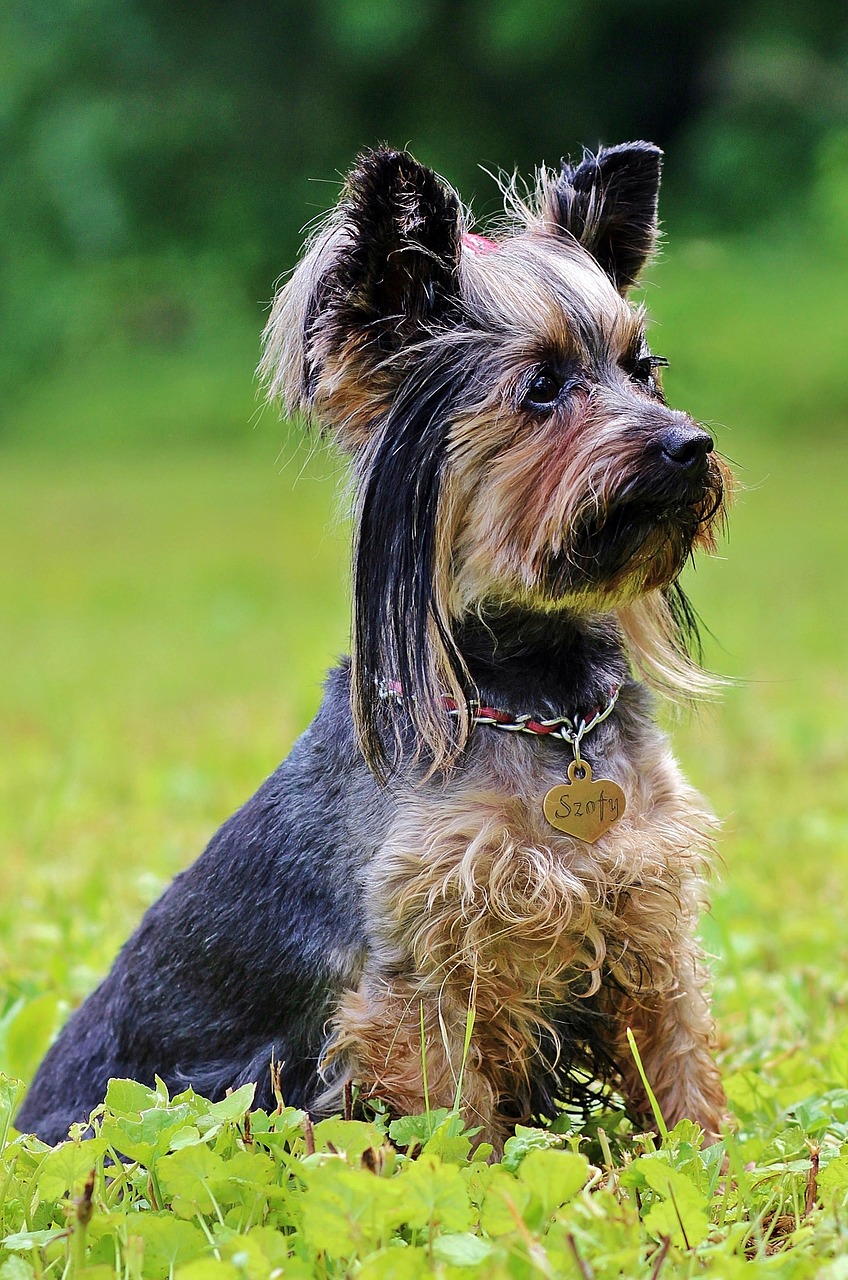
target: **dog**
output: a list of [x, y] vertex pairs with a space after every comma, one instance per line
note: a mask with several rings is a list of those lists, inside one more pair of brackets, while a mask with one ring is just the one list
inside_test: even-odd
[[16, 1123], [55, 1143], [102, 1100], [110, 1076], [191, 1088], [213, 1099], [254, 1081], [257, 1106], [274, 1107], [271, 1068], [287, 1102], [321, 1115], [338, 1110], [353, 1088], [363, 1108], [378, 1098], [394, 1116], [455, 1105], [497, 1152], [517, 1122], [553, 1117], [593, 1081], [619, 1094], [637, 1123], [651, 1124], [650, 1100], [629, 1042], [628, 1028], [667, 1124], [689, 1116], [713, 1140], [725, 1115], [704, 966], [694, 932], [711, 860], [715, 822], [682, 776], [654, 719], [654, 691], [684, 698], [704, 692], [709, 680], [687, 650], [694, 619], [677, 580], [692, 552], [712, 546], [729, 491], [729, 475], [702, 426], [666, 405], [642, 310], [627, 300], [656, 244], [661, 150], [635, 141], [539, 173], [533, 190], [505, 183], [506, 217], [485, 235], [473, 231], [453, 189], [406, 152], [383, 148], [362, 154], [269, 315], [261, 370], [271, 397], [318, 424], [351, 459], [354, 486], [353, 655], [330, 673], [320, 710], [287, 759], [148, 912], [104, 982], [69, 1020], [39, 1069]]

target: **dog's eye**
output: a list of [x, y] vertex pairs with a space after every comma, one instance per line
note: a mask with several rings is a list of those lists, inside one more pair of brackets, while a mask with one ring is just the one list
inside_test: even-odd
[[634, 380], [642, 384], [652, 392], [657, 391], [657, 382], [654, 376], [654, 371], [658, 368], [668, 366], [668, 360], [664, 357], [647, 354], [641, 354], [633, 360], [627, 371]]
[[536, 373], [525, 389], [521, 402], [522, 408], [535, 409], [547, 409], [552, 407], [558, 399], [564, 386], [562, 378], [549, 369], [543, 369]]

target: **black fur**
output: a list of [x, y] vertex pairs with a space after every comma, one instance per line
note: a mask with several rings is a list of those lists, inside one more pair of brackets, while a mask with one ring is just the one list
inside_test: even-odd
[[461, 401], [469, 374], [456, 367], [441, 345], [417, 361], [412, 375], [403, 382], [358, 466], [360, 494], [354, 556], [354, 627], [356, 660], [353, 687], [354, 707], [364, 755], [381, 778], [396, 761], [400, 746], [398, 717], [387, 714], [391, 704], [379, 696], [379, 680], [390, 672], [406, 691], [404, 719], [418, 744], [427, 740], [419, 709], [429, 703], [434, 682], [432, 628], [455, 674], [461, 675], [462, 665], [449, 624], [433, 594], [435, 534], [449, 424]]
[[68, 1023], [43, 1062], [17, 1120], [50, 1142], [59, 1140], [101, 1100], [109, 1077], [129, 1076], [150, 1084], [158, 1073], [173, 1090], [189, 1084], [210, 1097], [220, 1097], [233, 1085], [255, 1079], [267, 1103], [271, 1055], [283, 1062], [282, 1084], [289, 1101], [306, 1104], [315, 1090], [316, 1064], [332, 993], [358, 977], [364, 946], [357, 867], [366, 864], [388, 821], [387, 805], [355, 747], [348, 703], [347, 671], [332, 675], [321, 711], [285, 762], [252, 799], [221, 828], [199, 860], [175, 880], [121, 952], [109, 977]]
[[658, 222], [658, 197], [661, 173], [662, 151], [648, 142], [635, 142], [598, 150], [597, 156], [587, 152], [579, 166], [563, 161], [561, 174], [555, 189], [555, 219], [559, 226], [581, 242], [622, 292], [633, 285], [654, 248]]
[[457, 638], [467, 668], [482, 703], [551, 716], [564, 709], [572, 715], [606, 702], [611, 688], [624, 683], [629, 673], [617, 628], [608, 622], [591, 624], [565, 612], [553, 617], [514, 607], [504, 607], [466, 618]]
[[457, 272], [460, 248], [460, 208], [456, 196], [430, 171], [405, 152], [385, 149], [362, 154], [350, 177], [343, 205], [350, 234], [350, 250], [339, 259], [333, 284], [338, 318], [347, 331], [354, 326], [372, 326], [379, 343], [391, 351], [423, 327], [446, 318], [457, 309], [458, 288]]
[[383, 148], [362, 153], [348, 178], [338, 211], [342, 248], [317, 281], [304, 316], [303, 399], [310, 405], [321, 371], [321, 353], [343, 345], [353, 335], [379, 358], [392, 354], [406, 342], [455, 317], [459, 308], [458, 270], [461, 228], [458, 197], [430, 170], [418, 163], [409, 153]]
[[[357, 442], [357, 529], [354, 561], [355, 661], [332, 672], [319, 714], [283, 764], [147, 914], [104, 982], [68, 1023], [40, 1067], [16, 1123], [56, 1142], [101, 1101], [109, 1077], [126, 1075], [151, 1085], [157, 1073], [173, 1091], [189, 1085], [214, 1099], [248, 1080], [257, 1083], [259, 1104], [270, 1105], [270, 1060], [282, 1062], [280, 1080], [287, 1102], [314, 1109], [324, 1088], [318, 1070], [329, 1019], [345, 990], [356, 987], [378, 938], [368, 937], [371, 865], [402, 801], [412, 793], [438, 809], [447, 779], [429, 775], [425, 748], [434, 717], [447, 724], [439, 698], [445, 674], [491, 705], [553, 718], [578, 715], [605, 702], [613, 685], [624, 685], [614, 716], [593, 731], [584, 756], [594, 768], [625, 744], [637, 754], [650, 729], [648, 695], [628, 677], [628, 662], [615, 621], [491, 606], [450, 627], [438, 589], [436, 534], [450, 423], [491, 389], [497, 343], [461, 314], [457, 268], [461, 224], [455, 195], [404, 152], [367, 153], [353, 173], [314, 280], [315, 294], [297, 328], [324, 356], [352, 362], [354, 378], [381, 380], [366, 443]], [[558, 225], [583, 241], [621, 288], [627, 287], [654, 239], [659, 151], [634, 143], [565, 167], [556, 197]], [[604, 513], [601, 526], [571, 532], [570, 563], [550, 565], [551, 597], [561, 594], [575, 565], [594, 584], [626, 560], [664, 520], [686, 558], [694, 530], [693, 493], [671, 493], [671, 475], [652, 476], [646, 463], [641, 490]], [[517, 1113], [550, 1113], [556, 1102], [581, 1096], [574, 1066], [604, 1080], [613, 1072], [597, 1010], [589, 998], [548, 1012], [565, 1049], [561, 1068], [552, 1068], [550, 1046], [540, 1044], [528, 1097], [513, 1099]], [[569, 758], [564, 742], [514, 735], [515, 776]], [[492, 730], [477, 728], [452, 767], [482, 775], [505, 745]], [[379, 697], [378, 680], [399, 680], [405, 694], [399, 705]]]
[[[257, 1082], [257, 1105], [271, 1106], [270, 1071], [271, 1057], [282, 1062], [281, 1084], [287, 1102], [309, 1108], [323, 1088], [317, 1072], [328, 1015], [344, 988], [357, 985], [368, 946], [362, 911], [369, 864], [386, 831], [404, 786], [420, 786], [420, 771], [410, 764], [388, 793], [376, 783], [355, 742], [349, 699], [349, 666], [331, 673], [322, 709], [287, 759], [249, 802], [221, 828], [197, 862], [176, 879], [124, 947], [105, 981], [70, 1019], [40, 1067], [15, 1123], [49, 1142], [59, 1141], [102, 1100], [109, 1077], [130, 1077], [151, 1085], [157, 1073], [173, 1092], [188, 1086], [216, 1100], [243, 1083]], [[626, 677], [627, 664], [614, 628], [588, 628], [575, 619], [564, 626], [505, 610], [471, 626], [462, 638], [464, 655], [486, 699], [500, 705], [566, 715], [595, 704], [610, 685]], [[557, 1027], [575, 1062], [592, 1064], [596, 1079], [610, 1073], [600, 1028], [583, 1007], [556, 1012]], [[600, 726], [585, 754], [590, 761], [602, 756], [613, 734], [633, 732], [644, 707], [644, 691], [629, 683], [621, 698], [615, 721]], [[529, 1103], [537, 1111], [553, 1106], [552, 1088], [559, 1100], [582, 1097], [580, 1082], [566, 1073], [546, 1080], [542, 1056]], [[493, 747], [492, 731], [476, 729], [467, 752], [470, 766]], [[566, 756], [565, 744], [522, 738], [518, 750]], [[431, 780], [435, 802], [442, 783]]]

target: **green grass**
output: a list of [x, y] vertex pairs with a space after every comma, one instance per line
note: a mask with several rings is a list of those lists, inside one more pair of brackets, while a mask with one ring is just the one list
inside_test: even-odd
[[[0, 966], [7, 1013], [0, 1042], [0, 1065], [13, 1075], [29, 1076], [58, 1018], [93, 986], [147, 903], [274, 766], [317, 705], [322, 672], [347, 642], [346, 530], [334, 511], [336, 463], [321, 451], [294, 450], [277, 466], [272, 448], [265, 459], [209, 452], [186, 456], [76, 461], [7, 453], [0, 483], [0, 596], [5, 604], [0, 656], [0, 731], [7, 746], [0, 787], [6, 891], [0, 911]], [[714, 961], [725, 1074], [742, 1128], [735, 1159], [763, 1162], [762, 1183], [786, 1218], [804, 1195], [807, 1132], [826, 1138], [823, 1158], [838, 1156], [848, 1109], [848, 1062], [844, 912], [848, 880], [848, 795], [845, 778], [843, 639], [848, 621], [839, 572], [848, 550], [839, 497], [848, 447], [826, 440], [770, 443], [753, 436], [739, 450], [747, 490], [738, 499], [722, 558], [701, 564], [689, 583], [697, 605], [721, 643], [708, 642], [708, 661], [740, 679], [715, 710], [672, 727], [685, 766], [725, 818], [722, 877], [704, 933]], [[765, 1194], [747, 1187], [747, 1210], [775, 1222]], [[664, 1263], [667, 1273], [694, 1265], [676, 1245]], [[239, 1146], [232, 1124], [215, 1153], [228, 1160]], [[392, 1213], [370, 1241], [376, 1248], [397, 1233]], [[631, 1248], [649, 1250], [650, 1233], [633, 1222]], [[498, 1274], [500, 1243], [479, 1274]], [[295, 1125], [289, 1156], [302, 1154], [303, 1131]], [[300, 1257], [318, 1268], [320, 1251], [312, 1241]], [[130, 1178], [137, 1204], [144, 1188], [136, 1171]], [[598, 1276], [607, 1265], [585, 1245]], [[315, 1274], [345, 1274], [327, 1260]], [[49, 1219], [61, 1190], [38, 1211]], [[808, 1227], [792, 1252], [803, 1255]], [[746, 1247], [756, 1252], [757, 1225]], [[803, 1123], [791, 1118], [801, 1102]]]
[[[317, 706], [324, 670], [347, 645], [345, 538], [333, 530], [333, 464], [324, 456], [310, 462], [306, 451], [275, 465], [273, 449], [260, 464], [217, 454], [97, 463], [7, 456], [0, 481], [0, 591], [5, 619], [0, 641], [0, 722], [8, 750], [0, 790], [7, 886], [0, 930], [4, 986], [11, 994], [54, 991], [63, 999], [78, 999], [107, 965], [135, 916], [182, 864], [199, 851], [212, 829], [272, 770]], [[27, 1070], [42, 1046], [33, 1045], [29, 1060], [5, 1065]]]
[[[708, 255], [694, 248], [661, 268], [652, 305], [665, 319], [655, 346], [673, 358], [672, 395], [706, 413], [713, 370], [723, 449], [734, 457], [742, 484], [721, 554], [689, 576], [690, 593], [710, 629], [707, 662], [738, 679], [716, 708], [670, 726], [684, 766], [724, 819], [723, 865], [702, 935], [713, 956], [723, 1071], [738, 1123], [723, 1175], [720, 1154], [698, 1154], [684, 1125], [655, 1154], [621, 1125], [588, 1142], [525, 1132], [499, 1167], [473, 1162], [456, 1118], [438, 1115], [395, 1130], [387, 1147], [384, 1127], [309, 1126], [298, 1112], [254, 1116], [252, 1141], [244, 1137], [242, 1096], [218, 1113], [199, 1100], [116, 1088], [94, 1143], [50, 1153], [32, 1140], [12, 1140], [0, 1156], [0, 1279], [184, 1275], [187, 1280], [250, 1280], [273, 1272], [300, 1277], [529, 1276], [719, 1276], [844, 1277], [848, 1236], [848, 937], [848, 737], [845, 732], [848, 532], [843, 498], [848, 442], [830, 429], [844, 386], [794, 431], [804, 398], [784, 349], [770, 385], [764, 335], [748, 333], [759, 410], [745, 401], [743, 360], [732, 355], [752, 319], [755, 265], [729, 276], [716, 268], [700, 308], [710, 321], [700, 336], [690, 321]], [[0, 473], [0, 735], [0, 846], [6, 889], [0, 901], [0, 1070], [27, 1079], [58, 1022], [96, 983], [146, 906], [280, 759], [316, 708], [324, 670], [347, 645], [346, 531], [336, 495], [339, 463], [322, 451], [293, 446], [276, 455], [278, 434], [266, 420], [244, 452], [205, 446], [167, 454], [8, 449]], [[833, 357], [807, 374], [818, 388], [835, 376]], [[93, 1209], [72, 1204], [94, 1167]], [[809, 1141], [820, 1147], [821, 1177], [812, 1179]], [[0, 1123], [14, 1103], [12, 1087], [0, 1092]], [[798, 273], [808, 284], [818, 269], [808, 263]]]

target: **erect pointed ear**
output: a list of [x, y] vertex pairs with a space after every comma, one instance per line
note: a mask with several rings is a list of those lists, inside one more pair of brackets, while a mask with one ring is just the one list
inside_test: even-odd
[[459, 298], [458, 267], [461, 244], [461, 215], [458, 197], [429, 169], [421, 165], [408, 152], [382, 149], [363, 154], [350, 174], [341, 206], [349, 237], [349, 250], [338, 257], [332, 292], [340, 320], [376, 327], [381, 344], [391, 349], [430, 323], [449, 317]]
[[260, 372], [271, 399], [282, 401], [289, 412], [299, 410], [338, 427], [344, 423], [340, 438], [346, 448], [366, 439], [383, 390], [390, 399], [389, 376], [375, 373], [389, 356], [436, 324], [448, 322], [459, 309], [458, 265], [461, 250], [462, 214], [456, 194], [434, 174], [403, 151], [381, 149], [363, 154], [348, 177], [340, 201], [313, 238], [301, 262], [276, 297], [266, 329]]
[[554, 228], [568, 232], [588, 250], [621, 292], [633, 285], [655, 246], [658, 225], [657, 212], [662, 156], [660, 149], [651, 143], [639, 141], [602, 149], [595, 155], [588, 153], [577, 167], [563, 161], [561, 175], [550, 188], [545, 213], [546, 219]]

